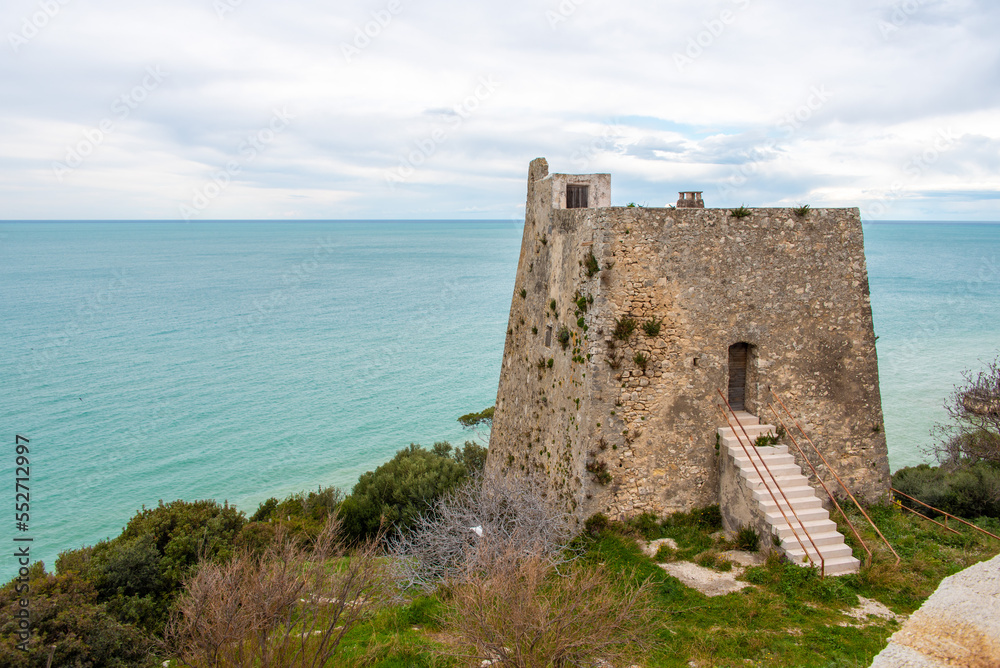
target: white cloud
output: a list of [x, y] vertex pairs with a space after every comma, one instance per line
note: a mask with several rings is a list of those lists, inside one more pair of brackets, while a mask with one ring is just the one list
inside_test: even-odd
[[[615, 203], [668, 204], [680, 189], [703, 189], [709, 206], [808, 203], [880, 209], [878, 218], [997, 219], [1000, 82], [1000, 7], [985, 0], [928, 0], [791, 3], [768, 0], [699, 1], [517, 0], [500, 4], [402, 0], [371, 0], [346, 6], [309, 0], [182, 0], [151, 2], [64, 0], [9, 0], [0, 13], [0, 216], [6, 219], [180, 218], [180, 207], [232, 160], [240, 161], [243, 141], [264, 129], [276, 108], [295, 116], [286, 129], [246, 160], [201, 215], [207, 218], [392, 218], [509, 217], [519, 210], [528, 160], [544, 154], [556, 171], [611, 171]], [[128, 116], [120, 119], [121, 99], [143, 84], [149, 68], [162, 68], [164, 81], [130, 102]], [[89, 140], [95, 146], [62, 180], [53, 166]], [[941, 131], [955, 137], [915, 170], [912, 161], [930, 152]], [[109, 119], [115, 124], [97, 143], [94, 134]], [[478, 98], [484, 77], [499, 84]], [[42, 6], [59, 9], [40, 20]]]

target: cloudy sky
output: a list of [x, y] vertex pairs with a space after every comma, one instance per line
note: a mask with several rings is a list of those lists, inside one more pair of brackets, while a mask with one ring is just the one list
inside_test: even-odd
[[511, 0], [500, 2], [428, 0], [284, 0], [4, 0], [0, 17], [0, 219], [142, 219], [521, 218], [528, 161], [545, 155], [553, 172], [612, 172], [613, 203], [662, 206], [675, 201], [677, 190], [703, 189], [708, 206], [764, 205], [860, 206], [867, 219], [1000, 220], [1000, 3], [995, 0], [839, 0], [833, 3], [780, 0]]

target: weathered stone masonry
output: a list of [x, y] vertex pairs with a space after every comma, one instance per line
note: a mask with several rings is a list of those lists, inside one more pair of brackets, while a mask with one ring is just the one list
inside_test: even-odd
[[[779, 392], [854, 492], [871, 502], [886, 493], [889, 477], [861, 223], [857, 209], [816, 209], [801, 217], [789, 209], [753, 209], [749, 217], [735, 219], [727, 209], [610, 207], [610, 175], [549, 175], [546, 160], [536, 159], [529, 170], [526, 218], [490, 446], [488, 473], [542, 479], [550, 493], [580, 518], [601, 511], [618, 518], [649, 511], [659, 514], [717, 503], [719, 459], [714, 430], [724, 425], [716, 389], [727, 389], [730, 345], [749, 343], [745, 409], [762, 414], [768, 386]], [[614, 338], [616, 323], [628, 318], [662, 323], [654, 337], [639, 328], [625, 341]], [[566, 208], [568, 190], [584, 185], [585, 208]], [[580, 205], [579, 187], [568, 200]]]

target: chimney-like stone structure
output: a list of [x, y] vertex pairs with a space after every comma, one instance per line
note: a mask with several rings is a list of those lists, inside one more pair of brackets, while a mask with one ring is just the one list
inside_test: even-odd
[[702, 196], [703, 191], [683, 191], [679, 193], [679, 198], [676, 205], [677, 208], [705, 208], [704, 202]]

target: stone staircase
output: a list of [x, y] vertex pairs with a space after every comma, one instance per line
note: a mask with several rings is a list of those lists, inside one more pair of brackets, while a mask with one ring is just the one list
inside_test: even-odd
[[[767, 532], [762, 535], [762, 541], [777, 533], [781, 540], [780, 548], [791, 562], [805, 566], [810, 565], [809, 557], [820, 567], [820, 559], [816, 548], [825, 560], [825, 575], [839, 575], [857, 572], [860, 564], [830, 518], [827, 511], [785, 445], [748, 448], [760, 472], [771, 487], [778, 504], [772, 498], [732, 429], [727, 427], [718, 430], [722, 445], [731, 461], [738, 469], [743, 485], [753, 498], [746, 500], [757, 507], [758, 516], [762, 515]], [[762, 434], [775, 432], [773, 425], [760, 424], [759, 419], [747, 412], [736, 411], [740, 421], [752, 441]], [[764, 466], [765, 461], [791, 507], [777, 490]], [[795, 514], [808, 532], [811, 542], [796, 519]], [[745, 444], [742, 431], [736, 426], [737, 431]], [[797, 533], [805, 548], [800, 545], [794, 534]], [[790, 528], [785, 516], [793, 524]]]

